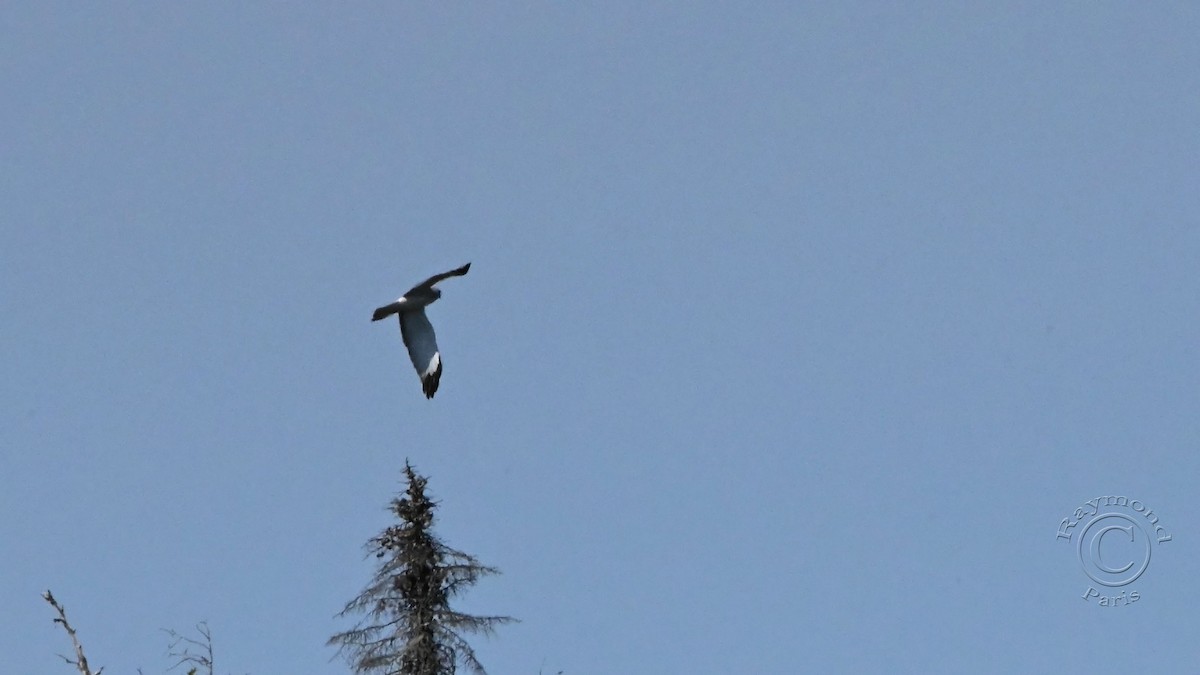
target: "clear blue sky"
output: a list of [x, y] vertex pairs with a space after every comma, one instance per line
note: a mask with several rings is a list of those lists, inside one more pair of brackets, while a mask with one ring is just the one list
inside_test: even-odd
[[[1200, 372], [1200, 8], [1191, 3], [641, 3], [208, 3], [6, 3], [0, 11], [0, 665], [4, 673], [70, 673], [54, 654], [69, 649], [38, 594], [50, 587], [67, 606], [94, 661], [112, 675], [165, 669], [163, 628], [210, 622], [221, 673], [345, 673], [324, 640], [349, 625], [333, 616], [370, 578], [361, 545], [383, 527], [405, 458], [430, 477], [446, 541], [504, 570], [467, 594], [462, 609], [523, 619], [474, 645], [492, 675], [548, 673], [1037, 672], [1184, 672], [1196, 666]], [[1128, 495], [1148, 502], [1175, 533], [1137, 584], [1139, 603], [1106, 609], [1080, 599], [1087, 580], [1055, 528], [1077, 506], [1097, 495]], [[473, 261], [430, 310], [446, 362], [438, 398], [426, 402], [392, 323], [371, 324], [370, 312], [428, 275]]]

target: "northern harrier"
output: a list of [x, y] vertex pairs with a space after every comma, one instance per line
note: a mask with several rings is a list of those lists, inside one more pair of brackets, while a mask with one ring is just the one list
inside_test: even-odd
[[450, 277], [466, 275], [469, 270], [470, 262], [457, 269], [435, 275], [414, 287], [394, 302], [374, 310], [372, 321], [377, 321], [398, 313], [402, 337], [412, 362], [421, 380], [424, 394], [430, 400], [437, 391], [442, 371], [442, 363], [433, 328], [425, 313], [425, 307], [440, 298], [443, 293], [435, 285]]

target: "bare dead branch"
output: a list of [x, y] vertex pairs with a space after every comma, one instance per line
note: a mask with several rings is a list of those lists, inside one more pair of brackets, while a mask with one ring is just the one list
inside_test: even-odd
[[200, 640], [188, 637], [170, 629], [163, 629], [171, 639], [168, 649], [168, 657], [179, 660], [168, 669], [173, 670], [185, 664], [193, 666], [188, 670], [188, 675], [194, 675], [204, 669], [210, 675], [214, 673], [213, 645], [211, 631], [207, 623], [202, 621], [194, 627], [201, 637]]
[[57, 602], [49, 589], [44, 593], [43, 598], [54, 608], [58, 615], [52, 622], [62, 625], [70, 638], [75, 652], [75, 658], [72, 659], [60, 654], [59, 655], [65, 662], [73, 666], [83, 675], [101, 675], [103, 667], [93, 672], [90, 668], [82, 646], [78, 639], [75, 629], [71, 625], [68, 620], [63, 606]]

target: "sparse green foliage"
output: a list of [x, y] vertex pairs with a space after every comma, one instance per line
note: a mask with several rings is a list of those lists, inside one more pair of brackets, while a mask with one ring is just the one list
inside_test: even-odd
[[363, 615], [354, 629], [334, 635], [328, 642], [346, 655], [356, 673], [385, 673], [389, 675], [452, 675], [460, 663], [479, 675], [486, 673], [461, 633], [491, 634], [495, 626], [516, 620], [505, 616], [472, 616], [452, 610], [448, 601], [484, 576], [499, 573], [496, 569], [484, 566], [471, 556], [448, 547], [432, 533], [436, 504], [424, 493], [427, 481], [406, 462], [404, 471], [408, 483], [404, 494], [393, 499], [390, 510], [400, 520], [367, 543], [367, 550], [380, 561], [374, 578], [354, 600], [350, 601], [339, 615]]

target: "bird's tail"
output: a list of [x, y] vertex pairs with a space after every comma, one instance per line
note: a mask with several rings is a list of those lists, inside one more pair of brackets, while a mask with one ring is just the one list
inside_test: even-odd
[[372, 317], [372, 321], [378, 321], [394, 314], [400, 311], [400, 303], [396, 302], [375, 309]]

